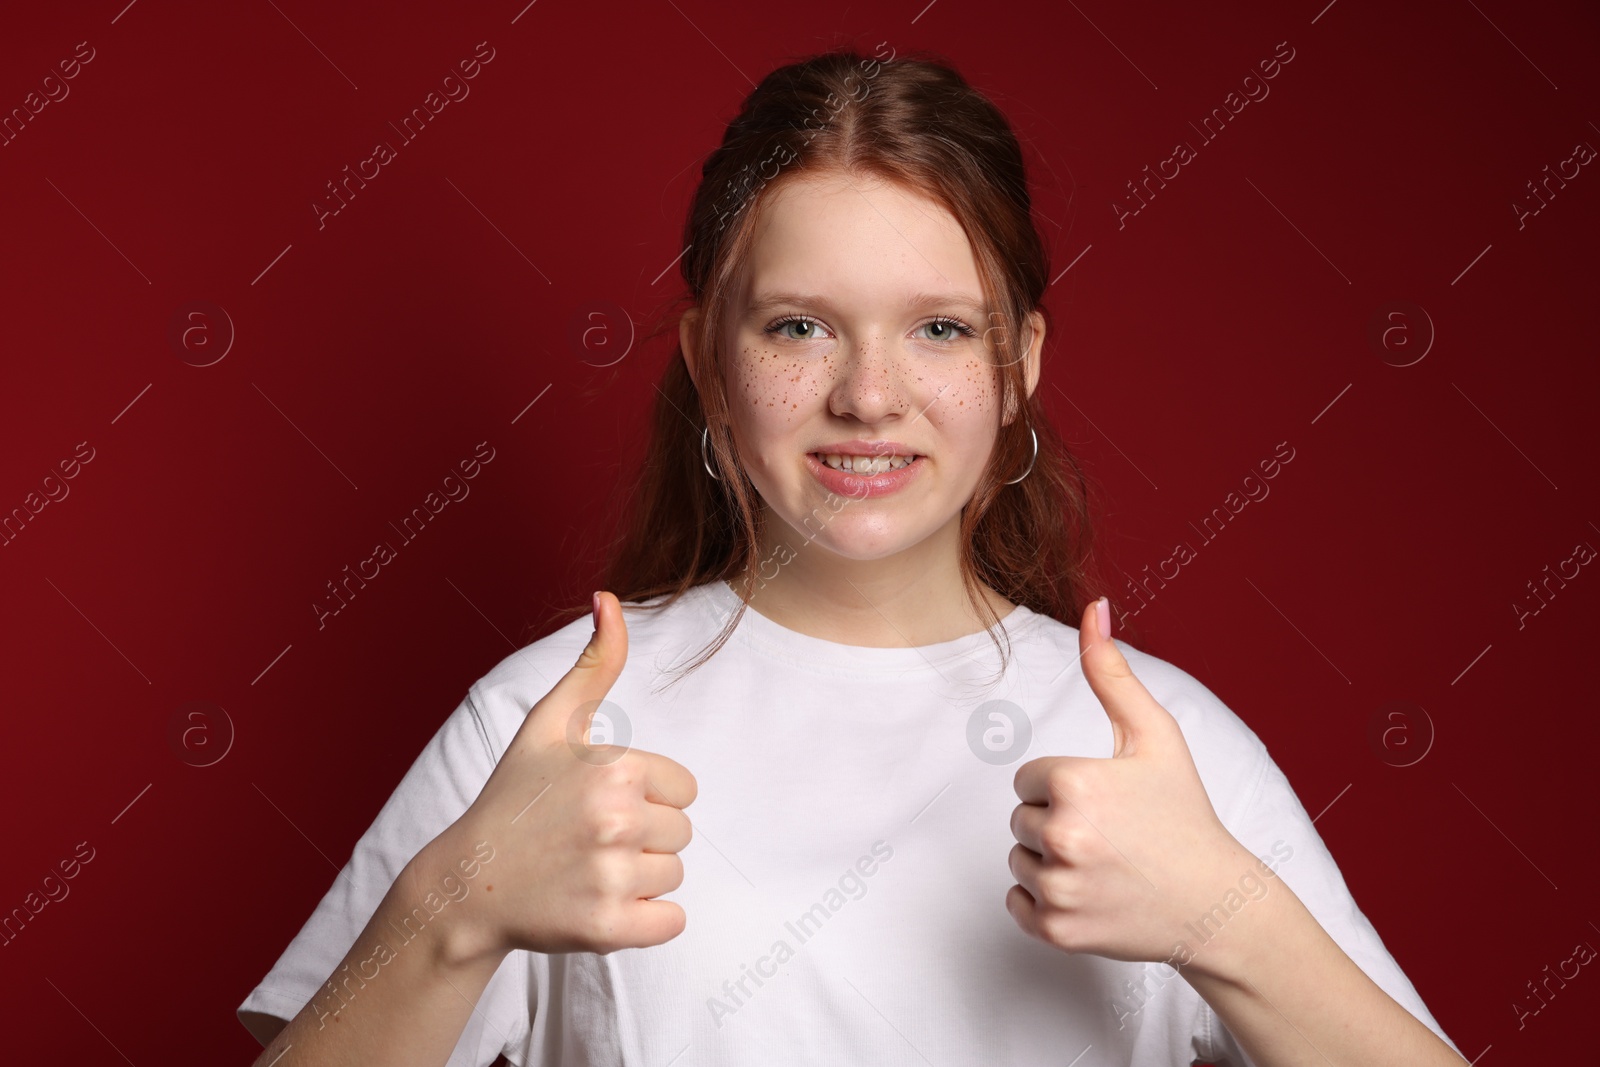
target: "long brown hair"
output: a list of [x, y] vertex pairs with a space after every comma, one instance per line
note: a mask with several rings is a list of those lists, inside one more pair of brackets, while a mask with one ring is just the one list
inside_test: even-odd
[[[890, 180], [939, 202], [961, 223], [973, 248], [992, 322], [984, 336], [995, 351], [1009, 423], [1001, 426], [991, 460], [962, 514], [960, 571], [970, 600], [1006, 663], [1007, 650], [994, 635], [998, 618], [978, 590], [980, 580], [1013, 602], [1076, 627], [1098, 584], [1092, 569], [1089, 483], [1026, 382], [1026, 316], [1036, 310], [1050, 322], [1041, 300], [1049, 279], [1049, 257], [1034, 222], [1022, 154], [1006, 117], [941, 56], [927, 52], [884, 60], [842, 48], [781, 66], [765, 77], [727, 127], [721, 145], [707, 157], [685, 226], [680, 270], [686, 286], [648, 336], [659, 336], [689, 306], [701, 306], [695, 349], [700, 355], [703, 395], [689, 376], [681, 344], [676, 345], [657, 389], [648, 453], [630, 490], [620, 536], [610, 542], [602, 585], [625, 603], [665, 597], [642, 610], [664, 609], [693, 587], [718, 579], [752, 589], [760, 576], [761, 500], [732, 451], [720, 347], [729, 294], [751, 242], [752, 223], [761, 204], [787, 178], [831, 171]], [[711, 644], [672, 680], [702, 665], [728, 640], [745, 608], [741, 605]], [[711, 479], [703, 464], [701, 428], [709, 426], [710, 460], [722, 480]], [[1037, 435], [1039, 452], [1028, 475], [1015, 485], [1004, 484], [1027, 469], [1033, 449], [1030, 427]], [[564, 624], [589, 611], [586, 605], [556, 613]]]

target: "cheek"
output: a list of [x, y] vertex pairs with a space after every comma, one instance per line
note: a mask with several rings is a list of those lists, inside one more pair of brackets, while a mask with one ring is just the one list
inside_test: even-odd
[[795, 427], [812, 419], [817, 398], [824, 395], [833, 357], [809, 363], [788, 358], [771, 347], [746, 342], [735, 364], [729, 398], [730, 414], [738, 433], [744, 462], [757, 482], [764, 482], [781, 463], [780, 456], [786, 453]]
[[955, 425], [970, 421], [977, 421], [992, 409], [998, 394], [993, 367], [979, 356], [966, 356], [946, 369], [929, 373], [917, 380], [918, 391], [930, 397], [938, 396], [938, 402], [928, 409], [929, 418], [938, 413], [937, 423]]
[[994, 368], [984, 360], [976, 357], [966, 360], [961, 370], [960, 388], [963, 392], [962, 400], [969, 402], [979, 413], [987, 410], [996, 396], [996, 389]]
[[735, 417], [760, 431], [780, 432], [783, 428], [806, 418], [817, 399], [825, 395], [832, 374], [833, 357], [828, 355], [811, 362], [789, 359], [770, 347], [749, 344], [743, 348], [735, 370], [734, 394], [729, 404], [736, 409]]

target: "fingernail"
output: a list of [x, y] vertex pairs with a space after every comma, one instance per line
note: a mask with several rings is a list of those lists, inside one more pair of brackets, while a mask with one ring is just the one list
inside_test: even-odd
[[600, 607], [599, 592], [597, 591], [592, 593], [592, 606], [594, 627], [597, 632], [600, 622]]
[[1102, 639], [1109, 640], [1111, 636], [1111, 627], [1109, 605], [1108, 599], [1103, 596], [1096, 601], [1097, 617], [1097, 623]]

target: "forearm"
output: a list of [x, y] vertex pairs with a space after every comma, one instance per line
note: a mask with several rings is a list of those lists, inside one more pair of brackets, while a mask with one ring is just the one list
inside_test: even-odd
[[329, 1067], [382, 1063], [390, 1067], [444, 1064], [487, 985], [506, 953], [466, 950], [454, 924], [465, 901], [451, 902], [434, 915], [423, 904], [452, 859], [429, 844], [403, 869], [338, 967], [308, 1003], [262, 1052], [254, 1067], [296, 1067], [318, 1065]]
[[1259, 1067], [1360, 1067], [1456, 1065], [1466, 1062], [1441, 1039], [1372, 981], [1321, 927], [1299, 899], [1281, 880], [1275, 880], [1265, 898], [1254, 901], [1180, 970], [1189, 984], [1203, 997]]

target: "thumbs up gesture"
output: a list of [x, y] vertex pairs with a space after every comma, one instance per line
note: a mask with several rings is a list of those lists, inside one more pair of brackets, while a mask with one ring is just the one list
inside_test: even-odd
[[695, 778], [679, 763], [657, 754], [611, 745], [588, 745], [593, 715], [623, 670], [629, 641], [619, 601], [609, 592], [597, 597], [597, 629], [573, 667], [534, 705], [478, 796], [461, 817], [426, 847], [441, 859], [469, 852], [466, 842], [488, 841], [495, 850], [491, 871], [483, 880], [494, 889], [466, 898], [454, 919], [457, 951], [465, 955], [495, 955], [517, 948], [545, 953], [598, 952], [660, 944], [682, 933], [687, 919], [679, 904], [651, 899], [680, 887], [684, 870], [678, 854], [691, 840], [691, 824], [683, 811], [698, 793]]
[[1018, 843], [1009, 854], [1010, 869], [1017, 882], [1006, 895], [1006, 908], [1023, 932], [1069, 952], [1084, 952], [1124, 961], [1166, 961], [1181, 940], [1183, 923], [1208, 909], [1217, 891], [1260, 863], [1220, 822], [1210, 802], [1176, 719], [1147, 692], [1109, 636], [1109, 608], [1103, 599], [1087, 606], [1079, 627], [1080, 661], [1087, 681], [1110, 720], [1115, 743], [1110, 758], [1041, 757], [1023, 764], [1013, 782], [1021, 803], [1014, 809], [1010, 828]]

